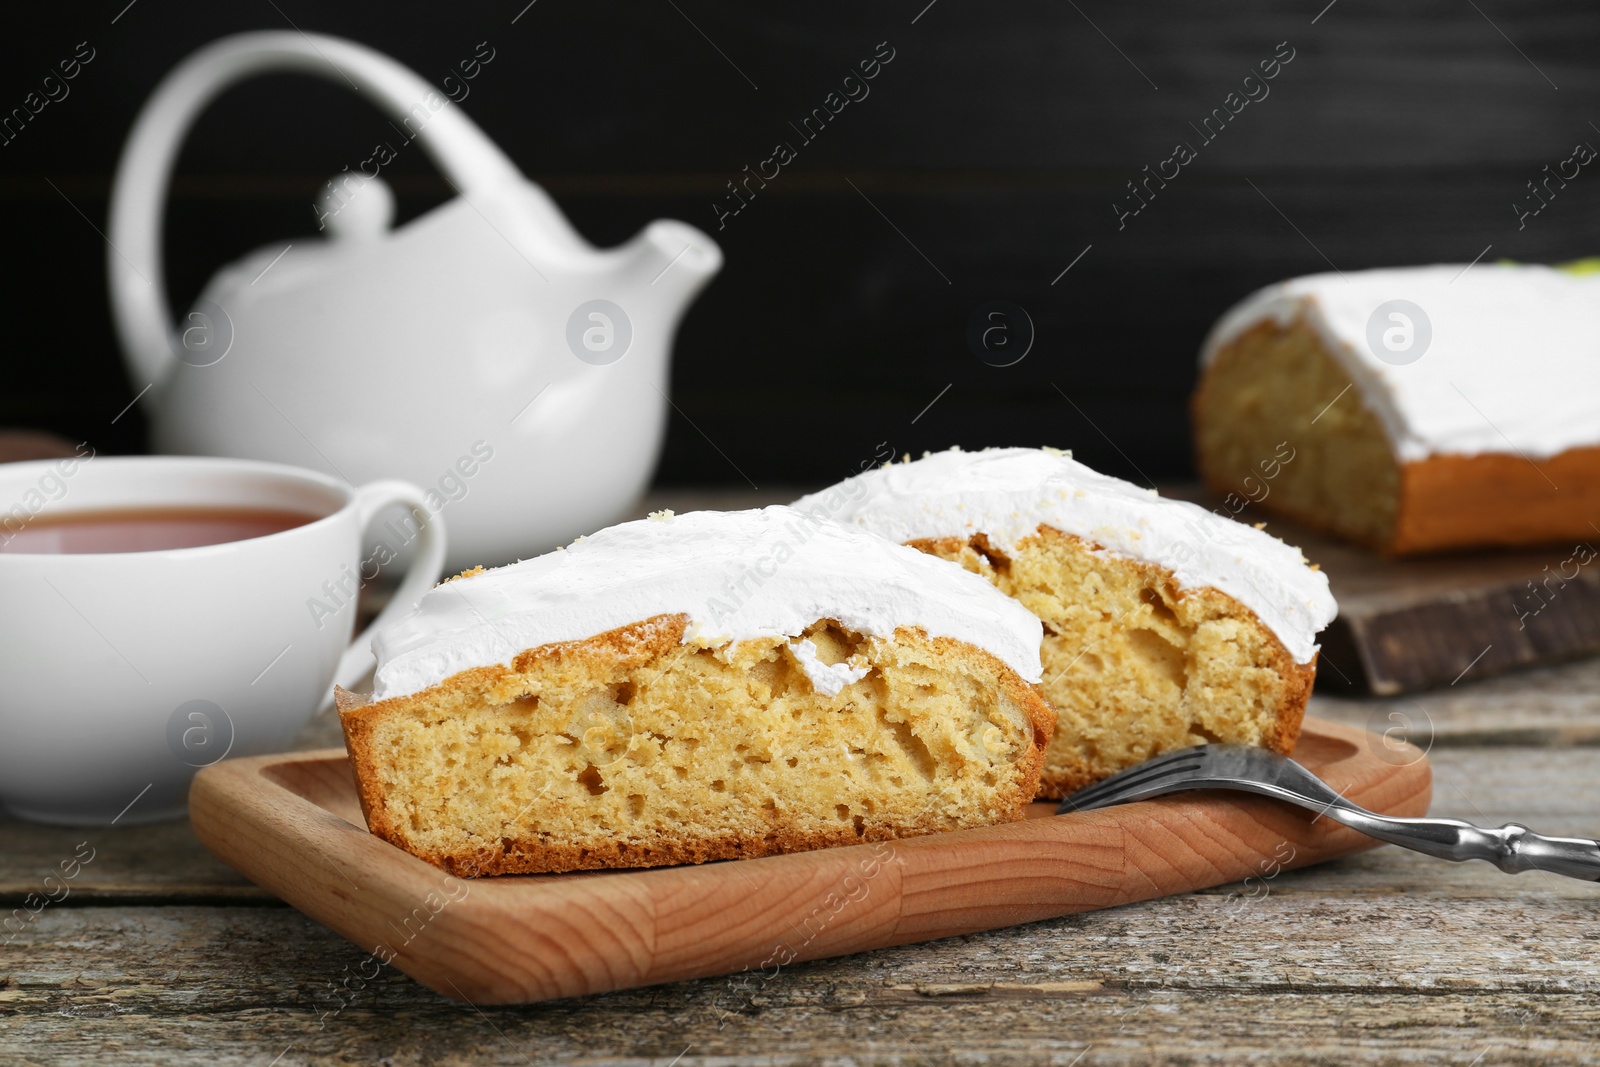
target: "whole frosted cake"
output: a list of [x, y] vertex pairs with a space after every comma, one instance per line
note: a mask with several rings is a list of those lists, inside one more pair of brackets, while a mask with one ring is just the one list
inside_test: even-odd
[[1589, 538], [1600, 507], [1600, 274], [1532, 265], [1433, 266], [1306, 276], [1268, 287], [1243, 300], [1217, 323], [1204, 345], [1193, 409], [1199, 465], [1209, 485], [1259, 502], [1260, 506], [1395, 555]]
[[774, 507], [756, 511], [662, 515], [611, 527], [546, 556], [444, 582], [373, 642], [379, 665], [372, 699], [339, 692], [341, 718], [370, 830], [416, 855], [458, 874], [497, 874], [697, 862], [876, 840], [1018, 819], [1034, 796], [1054, 715], [1030, 684], [1040, 678], [1038, 619], [976, 577], [859, 529]]
[[1167, 750], [1210, 742], [1255, 744], [1287, 754], [1296, 740], [1315, 673], [1316, 635], [1337, 613], [1325, 576], [1308, 565], [1298, 550], [1259, 530], [1094, 471], [1057, 450], [1010, 448], [968, 453], [956, 449], [868, 471], [794, 503], [810, 515], [835, 517], [955, 563], [983, 577], [1034, 613], [1044, 624], [1042, 691], [1059, 716], [1056, 734], [1047, 752], [1041, 794], [1055, 798]]

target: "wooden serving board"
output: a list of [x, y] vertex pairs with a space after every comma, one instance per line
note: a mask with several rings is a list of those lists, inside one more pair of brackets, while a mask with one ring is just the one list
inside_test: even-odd
[[[1600, 653], [1600, 548], [1583, 545], [1392, 560], [1274, 519], [1268, 531], [1296, 545], [1328, 574], [1340, 615], [1321, 637], [1323, 648], [1318, 674], [1318, 685], [1329, 690], [1389, 696], [1419, 691]], [[1591, 543], [1600, 547], [1600, 532]]]
[[[1376, 842], [1312, 813], [1241, 794], [1188, 794], [1089, 813], [1054, 816], [1053, 805], [1037, 804], [1023, 822], [900, 840], [742, 861], [646, 870], [456, 880], [366, 831], [351, 770], [342, 749], [230, 760], [201, 771], [190, 794], [190, 817], [199, 839], [222, 860], [370, 954], [363, 975], [389, 962], [436, 992], [477, 1004], [530, 1002], [744, 971], [725, 991], [731, 998], [787, 963], [990, 929], [1143, 900], [1251, 878], [1267, 882], [1279, 872], [1373, 847]], [[1350, 728], [1308, 719], [1296, 757], [1351, 800], [1380, 812], [1421, 816], [1431, 799], [1431, 770], [1420, 750], [1386, 748], [1381, 738]]]
[[[1600, 654], [1600, 523], [1592, 539], [1544, 548], [1460, 553], [1410, 559], [1389, 559], [1247, 506], [1236, 518], [1245, 522], [1265, 521], [1268, 532], [1298, 547], [1327, 573], [1340, 615], [1322, 635], [1317, 687], [1334, 691], [1392, 696]], [[1162, 494], [1220, 509], [1222, 500], [1200, 486], [1163, 486]]]
[[[1334, 689], [1390, 696], [1600, 654], [1600, 561], [1596, 548], [1585, 545], [1389, 561], [1352, 547], [1306, 535], [1299, 542], [1309, 558], [1322, 562], [1340, 607], [1339, 617], [1323, 636], [1324, 664], [1337, 663], [1337, 669], [1319, 669], [1319, 683]], [[1289, 538], [1290, 532], [1272, 523], [1273, 532]]]

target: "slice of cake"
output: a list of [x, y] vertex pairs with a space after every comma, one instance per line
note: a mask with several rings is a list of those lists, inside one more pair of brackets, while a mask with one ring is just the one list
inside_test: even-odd
[[1254, 528], [1096, 472], [1056, 450], [1009, 448], [967, 454], [957, 449], [862, 473], [793, 505], [811, 516], [840, 518], [961, 565], [1015, 598], [1044, 623], [1042, 692], [1058, 714], [1058, 727], [1046, 755], [1041, 795], [1053, 799], [1168, 750], [1214, 742], [1260, 745], [1285, 754], [1293, 749], [1315, 674], [1316, 635], [1337, 612], [1324, 575], [1307, 565], [1299, 551]]
[[1477, 264], [1378, 270], [1301, 277], [1261, 290], [1225, 314], [1206, 340], [1193, 411], [1199, 467], [1212, 488], [1392, 555], [1591, 539], [1600, 505], [1600, 275], [1540, 266]]
[[774, 507], [755, 512], [666, 514], [605, 529], [562, 550], [495, 570], [469, 572], [430, 591], [411, 614], [376, 636], [376, 689], [370, 700], [341, 692], [338, 705], [368, 827], [387, 841], [460, 876], [703, 862], [879, 840], [1019, 819], [1034, 796], [1054, 715], [1030, 685], [1040, 677], [1037, 619], [978, 578], [859, 529]]

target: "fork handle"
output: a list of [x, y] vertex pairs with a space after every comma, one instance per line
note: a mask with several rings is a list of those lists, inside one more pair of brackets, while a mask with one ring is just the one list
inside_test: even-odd
[[1375, 838], [1436, 857], [1456, 861], [1479, 859], [1492, 863], [1506, 873], [1540, 870], [1583, 880], [1600, 881], [1600, 841], [1582, 838], [1551, 837], [1538, 834], [1515, 822], [1491, 830], [1453, 819], [1405, 818], [1383, 816], [1349, 804], [1336, 804], [1327, 809], [1325, 815]]

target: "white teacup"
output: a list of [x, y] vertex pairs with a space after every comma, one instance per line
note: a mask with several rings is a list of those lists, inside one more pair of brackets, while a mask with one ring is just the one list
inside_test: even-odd
[[[313, 520], [280, 532], [195, 547], [87, 553], [0, 550], [0, 805], [16, 816], [45, 822], [91, 824], [146, 822], [181, 814], [195, 770], [224, 758], [282, 750], [326, 700], [333, 682], [351, 686], [371, 666], [371, 630], [409, 608], [437, 577], [446, 549], [442, 519], [429, 516], [422, 490], [400, 481], [375, 482], [359, 489], [311, 470], [246, 460], [174, 457], [79, 458], [0, 464], [0, 542], [73, 513], [148, 509], [271, 509], [315, 515]], [[411, 540], [417, 544], [412, 563], [393, 600], [352, 645], [358, 586]], [[409, 520], [386, 521], [375, 552], [362, 559], [363, 533], [381, 511], [395, 503], [410, 508]]]

